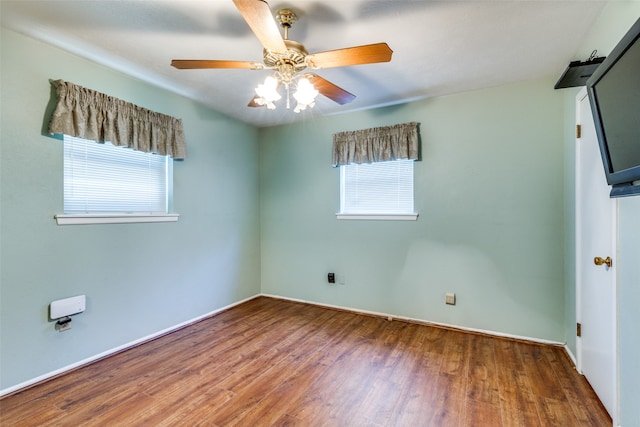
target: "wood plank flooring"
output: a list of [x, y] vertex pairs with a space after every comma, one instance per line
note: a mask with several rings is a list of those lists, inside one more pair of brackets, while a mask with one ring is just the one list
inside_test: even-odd
[[575, 371], [563, 349], [441, 328], [373, 317], [275, 299], [260, 297], [170, 334], [0, 400], [0, 426], [378, 426], [507, 426], [609, 426], [613, 423], [585, 379]]

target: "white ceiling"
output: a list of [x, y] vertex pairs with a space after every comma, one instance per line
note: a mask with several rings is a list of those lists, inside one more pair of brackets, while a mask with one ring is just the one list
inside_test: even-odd
[[299, 18], [288, 37], [304, 44], [310, 53], [386, 41], [394, 52], [390, 63], [371, 64], [315, 71], [320, 76], [358, 96], [353, 103], [340, 106], [321, 96], [314, 109], [297, 114], [285, 108], [281, 100], [276, 110], [246, 107], [255, 88], [270, 72], [247, 70], [178, 70], [170, 66], [171, 59], [227, 59], [261, 62], [262, 48], [231, 0], [209, 0], [205, 1], [111, 0], [80, 1], [76, 0], [20, 1], [1, 0], [2, 26], [47, 42], [97, 62], [196, 100], [230, 116], [260, 127], [286, 123], [318, 116], [406, 102], [412, 100], [455, 93], [541, 77], [560, 75], [570, 61], [576, 59], [583, 38], [607, 2], [591, 0], [486, 0], [464, 1], [376, 0], [270, 1], [273, 13], [284, 7], [291, 7]]

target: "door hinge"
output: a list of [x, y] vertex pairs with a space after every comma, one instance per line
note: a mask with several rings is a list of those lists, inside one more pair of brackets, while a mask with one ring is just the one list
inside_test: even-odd
[[576, 326], [576, 333], [577, 337], [581, 337], [581, 323], [577, 323]]
[[581, 138], [581, 126], [582, 125], [578, 124], [576, 126], [576, 138], [579, 139]]

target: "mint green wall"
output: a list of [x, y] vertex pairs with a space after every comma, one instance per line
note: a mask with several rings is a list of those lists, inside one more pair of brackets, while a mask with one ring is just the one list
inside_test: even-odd
[[[545, 79], [322, 119], [261, 130], [261, 196], [262, 292], [270, 294], [528, 337], [564, 342], [563, 197], [563, 96], [553, 89], [554, 79]], [[423, 161], [415, 163], [415, 199], [418, 221], [367, 221], [337, 220], [334, 215], [339, 209], [339, 170], [330, 167], [331, 136], [335, 132], [408, 122], [420, 122]], [[328, 285], [325, 277], [329, 271], [345, 276], [346, 285]], [[443, 299], [447, 290], [457, 293], [457, 306], [446, 306]]]
[[[0, 391], [205, 314], [258, 293], [260, 266], [258, 194], [258, 131], [181, 97], [12, 32], [2, 30], [1, 51], [1, 238]], [[62, 143], [42, 134], [50, 92], [49, 79], [64, 79], [120, 98], [150, 109], [183, 118], [189, 158], [182, 162], [174, 162], [174, 211], [182, 215], [177, 223], [69, 226], [57, 226], [52, 215], [62, 212]], [[87, 311], [74, 317], [71, 331], [58, 333], [47, 319], [49, 303], [53, 300], [86, 293]]]
[[[619, 368], [619, 426], [640, 426], [640, 390], [637, 386], [640, 382], [640, 368], [638, 364], [640, 357], [640, 311], [640, 261], [640, 197], [619, 199], [618, 238], [618, 346]], [[568, 346], [574, 353], [576, 348], [575, 327], [576, 318], [575, 275], [574, 205], [575, 191], [575, 137], [575, 99], [578, 89], [570, 89], [565, 91], [565, 139], [567, 188], [565, 204], [566, 208], [567, 249], [565, 262], [567, 275], [565, 314], [565, 328]], [[640, 16], [640, 1], [614, 1], [607, 4], [597, 21], [586, 35], [580, 49], [572, 60], [588, 58], [593, 49], [597, 49], [599, 56], [607, 56], [632, 25]]]

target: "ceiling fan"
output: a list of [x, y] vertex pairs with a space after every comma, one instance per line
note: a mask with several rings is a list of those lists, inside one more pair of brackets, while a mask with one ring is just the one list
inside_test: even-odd
[[296, 112], [313, 107], [318, 93], [341, 105], [347, 104], [355, 99], [354, 95], [312, 72], [304, 72], [308, 68], [317, 69], [385, 62], [389, 62], [393, 52], [386, 43], [371, 44], [315, 53], [309, 53], [303, 44], [288, 39], [288, 31], [298, 18], [291, 9], [280, 9], [275, 16], [284, 31], [284, 38], [280, 33], [278, 26], [266, 0], [232, 0], [263, 47], [263, 62], [224, 60], [197, 60], [175, 59], [170, 64], [177, 69], [228, 69], [273, 70], [273, 74], [267, 77], [263, 84], [258, 85], [255, 97], [249, 102], [248, 107], [260, 107], [265, 106], [270, 109], [276, 108], [274, 102], [282, 97], [277, 91], [278, 87], [284, 86], [287, 100], [287, 108], [290, 108], [290, 89], [296, 89], [293, 97], [297, 101]]

